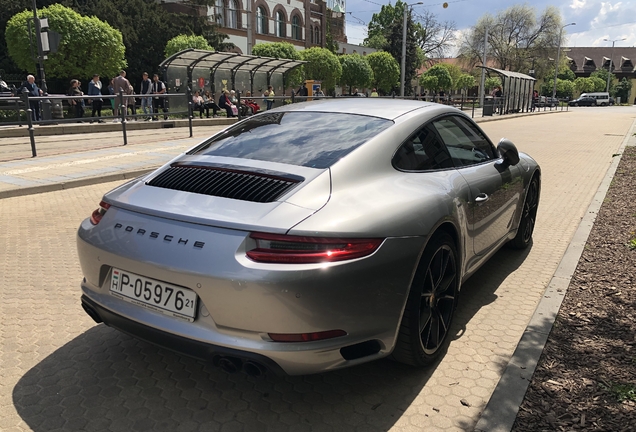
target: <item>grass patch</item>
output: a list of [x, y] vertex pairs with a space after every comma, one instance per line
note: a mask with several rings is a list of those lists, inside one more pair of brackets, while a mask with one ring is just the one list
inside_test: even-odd
[[636, 384], [630, 383], [625, 384], [619, 383], [610, 382], [608, 383], [600, 383], [600, 387], [605, 390], [612, 394], [612, 395], [618, 402], [631, 401], [636, 402]]

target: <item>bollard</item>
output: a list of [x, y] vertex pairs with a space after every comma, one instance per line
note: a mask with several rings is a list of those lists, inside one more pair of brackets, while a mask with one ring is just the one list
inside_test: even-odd
[[121, 120], [123, 137], [124, 143], [123, 145], [127, 145], [127, 140], [126, 121], [127, 107], [128, 106], [124, 105], [124, 100], [123, 89], [120, 88], [119, 95], [119, 104]]
[[472, 101], [472, 113], [471, 118], [474, 118], [475, 110], [475, 99], [473, 96]]
[[24, 111], [26, 112], [28, 129], [29, 134], [32, 153], [32, 157], [36, 157], [37, 155], [34, 134], [34, 130], [32, 116], [32, 110], [30, 107], [28, 94], [27, 92], [23, 92], [20, 97], [24, 101], [26, 110]]
[[189, 136], [192, 137], [193, 135], [192, 125], [193, 117], [193, 104], [189, 86], [186, 86], [186, 90], [185, 94], [187, 99], [188, 112], [189, 128]]

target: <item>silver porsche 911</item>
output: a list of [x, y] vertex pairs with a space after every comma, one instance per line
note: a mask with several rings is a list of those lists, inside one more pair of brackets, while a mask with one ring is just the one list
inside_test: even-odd
[[154, 172], [120, 186], [105, 195], [97, 210], [79, 228], [77, 242], [83, 275], [81, 305], [94, 320], [160, 346], [213, 362], [229, 372], [241, 370], [256, 376], [268, 370], [281, 374], [309, 374], [351, 366], [386, 356], [417, 367], [430, 364], [445, 351], [451, 322], [462, 283], [504, 244], [521, 249], [531, 244], [540, 191], [540, 170], [536, 162], [504, 138], [496, 147], [471, 119], [458, 110], [442, 105], [414, 101], [363, 99], [334, 99], [290, 105], [248, 118], [225, 129]]

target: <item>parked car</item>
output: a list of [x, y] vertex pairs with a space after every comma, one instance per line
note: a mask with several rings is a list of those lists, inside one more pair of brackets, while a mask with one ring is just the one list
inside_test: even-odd
[[592, 97], [588, 96], [583, 96], [569, 102], [570, 107], [571, 106], [596, 106], [597, 104], [596, 99]]
[[545, 96], [540, 96], [536, 106], [541, 107], [553, 107], [558, 106], [559, 102], [558, 98], [547, 97]]
[[431, 365], [445, 351], [461, 285], [504, 245], [523, 249], [531, 244], [540, 193], [540, 168], [530, 156], [518, 152], [513, 143], [503, 138], [496, 147], [472, 119], [453, 107], [420, 101], [337, 98], [285, 106], [246, 118], [215, 135], [150, 174], [137, 178], [105, 194], [97, 209], [78, 227], [77, 246], [83, 274], [81, 304], [92, 319], [147, 341], [212, 362], [229, 372], [241, 370], [256, 376], [268, 370], [282, 374], [309, 374], [347, 367], [388, 356], [413, 366]]

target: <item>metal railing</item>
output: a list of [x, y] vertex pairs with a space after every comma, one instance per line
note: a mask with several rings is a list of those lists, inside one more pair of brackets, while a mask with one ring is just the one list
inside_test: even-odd
[[[39, 125], [69, 124], [110, 120], [120, 123], [124, 146], [128, 144], [126, 125], [129, 119], [147, 118], [158, 119], [162, 115], [166, 121], [170, 115], [186, 115], [189, 121], [189, 137], [193, 136], [192, 126], [193, 110], [192, 98], [190, 92], [167, 94], [156, 94], [148, 96], [134, 94], [130, 95], [124, 94], [122, 89], [118, 95], [81, 96], [55, 96], [51, 95], [35, 97], [29, 96], [26, 92], [17, 97], [1, 98], [9, 104], [3, 109], [16, 111], [19, 121], [0, 123], [1, 126], [22, 125], [27, 124], [30, 141], [32, 157], [37, 156], [34, 126]], [[93, 117], [77, 116], [63, 119], [64, 101], [71, 107], [88, 100], [101, 99], [105, 101], [112, 101], [113, 115], [116, 111], [118, 115]], [[139, 98], [152, 98], [151, 113], [137, 113], [135, 102]], [[168, 101], [172, 98], [185, 98], [186, 111], [170, 111]], [[56, 108], [50, 112], [54, 118], [44, 120], [40, 118], [45, 104], [51, 104]], [[36, 116], [33, 110], [33, 102], [36, 102], [40, 115]], [[128, 114], [129, 105], [135, 107], [132, 114]], [[26, 120], [21, 120], [22, 113], [26, 114]], [[158, 111], [161, 104], [162, 112]], [[105, 103], [106, 109], [110, 108]], [[132, 100], [132, 104], [128, 103]]]

